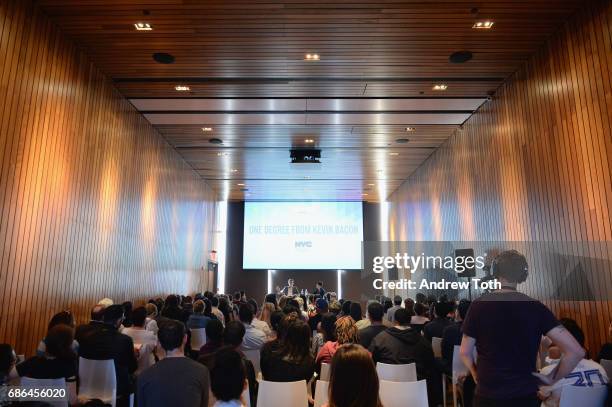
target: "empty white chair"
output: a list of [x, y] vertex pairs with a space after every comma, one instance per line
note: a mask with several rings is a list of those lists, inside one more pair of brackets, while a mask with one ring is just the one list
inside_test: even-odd
[[612, 380], [612, 360], [602, 359], [601, 358], [600, 363], [601, 365], [604, 369], [609, 379]]
[[256, 377], [261, 371], [260, 364], [260, 351], [258, 350], [244, 350], [243, 352], [246, 357], [253, 365], [255, 372]]
[[432, 337], [432, 347], [434, 355], [434, 357], [439, 358], [443, 357], [442, 356], [442, 338], [436, 337]]
[[308, 400], [307, 385], [305, 380], [293, 382], [273, 382], [262, 380], [259, 383], [259, 387], [257, 399], [257, 407], [308, 407]]
[[46, 388], [59, 389], [64, 388], [66, 396], [65, 400], [59, 401], [53, 401], [45, 402], [49, 405], [55, 407], [67, 407], [69, 404], [69, 391], [67, 387], [66, 382], [64, 378], [54, 379], [35, 379], [27, 377], [20, 377], [20, 386], [25, 389], [30, 389], [28, 388], [37, 389]]
[[329, 381], [330, 379], [331, 369], [331, 365], [327, 363], [322, 363], [321, 366], [320, 379], [318, 380]]
[[199, 352], [200, 348], [204, 345], [205, 345], [207, 340], [205, 328], [199, 328], [197, 329], [192, 329], [190, 330], [191, 334], [191, 339], [190, 343], [191, 347], [191, 350], [195, 352]]
[[396, 382], [380, 380], [379, 396], [383, 405], [386, 407], [428, 407], [427, 385], [425, 380], [410, 382]]
[[79, 392], [78, 396], [80, 401], [85, 401], [93, 399], [98, 399], [115, 407], [116, 403], [116, 397], [117, 387], [114, 360], [92, 360], [79, 357]]
[[315, 393], [314, 403], [314, 407], [321, 407], [328, 403], [328, 398], [329, 382], [322, 380], [318, 380], [316, 384]]
[[574, 407], [578, 406], [589, 407], [604, 407], [605, 402], [607, 395], [607, 386], [603, 385], [591, 386], [593, 387], [574, 386], [568, 385], [570, 386], [563, 386], [561, 394], [559, 407]]
[[416, 365], [415, 363], [399, 365], [395, 365], [382, 363], [378, 362], [376, 365], [376, 369], [378, 374], [379, 380], [391, 381], [396, 382], [413, 382], [417, 381]]

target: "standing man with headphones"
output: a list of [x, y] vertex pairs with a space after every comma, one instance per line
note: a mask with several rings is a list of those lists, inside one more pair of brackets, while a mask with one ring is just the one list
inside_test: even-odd
[[[463, 324], [463, 334], [460, 351], [462, 360], [468, 368], [477, 385], [474, 407], [538, 407], [540, 403], [537, 394], [539, 386], [544, 384], [549, 385], [561, 379], [571, 372], [584, 355], [585, 351], [574, 338], [557, 320], [550, 310], [542, 303], [516, 290], [517, 285], [524, 282], [528, 275], [528, 266], [526, 258], [514, 249], [500, 253], [492, 262], [491, 273], [501, 284], [501, 289], [483, 295], [472, 303]], [[557, 367], [547, 376], [536, 377], [536, 359], [542, 335], [546, 335], [561, 351], [563, 355]], [[475, 347], [477, 351], [477, 361], [474, 360]]]

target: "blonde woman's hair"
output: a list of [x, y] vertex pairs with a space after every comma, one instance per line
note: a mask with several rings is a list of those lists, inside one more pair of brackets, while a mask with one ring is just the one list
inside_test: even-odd
[[359, 341], [358, 329], [355, 321], [352, 317], [348, 316], [340, 317], [336, 322], [336, 335], [338, 344], [354, 343], [358, 343]]

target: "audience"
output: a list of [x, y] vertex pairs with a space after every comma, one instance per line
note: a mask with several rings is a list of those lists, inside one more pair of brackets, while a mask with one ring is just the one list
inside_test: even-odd
[[288, 324], [278, 341], [278, 346], [270, 346], [262, 348], [260, 364], [263, 378], [268, 381], [285, 382], [303, 380], [309, 381], [314, 372], [314, 359], [311, 353], [311, 337], [308, 325], [304, 322], [298, 319], [293, 319], [287, 315], [281, 324]]
[[206, 343], [200, 348], [199, 353], [199, 357], [204, 357], [215, 352], [223, 346], [223, 342], [224, 328], [221, 321], [215, 319], [210, 321], [205, 328], [206, 336]]
[[169, 320], [161, 322], [158, 335], [160, 344], [166, 354], [164, 358], [152, 366], [142, 372], [138, 378], [137, 387], [137, 394], [138, 406], [142, 407], [157, 406], [161, 407], [172, 406], [195, 406], [208, 407], [209, 375], [208, 369], [203, 365], [185, 357], [185, 347], [187, 340], [186, 328], [182, 322], [175, 320]]
[[394, 317], [395, 317], [395, 313], [398, 309], [402, 308], [401, 306], [403, 301], [402, 300], [401, 296], [397, 295], [393, 298], [393, 306], [389, 308], [386, 312], [386, 319], [390, 322], [395, 322]]
[[344, 344], [355, 343], [359, 342], [358, 330], [353, 319], [349, 316], [345, 316], [337, 319], [335, 325], [335, 341], [326, 341], [320, 349], [316, 357], [317, 371], [320, 371], [320, 367], [322, 363], [330, 363], [338, 347]]
[[128, 404], [129, 396], [133, 391], [133, 381], [132, 374], [136, 371], [138, 366], [132, 338], [119, 332], [119, 328], [123, 320], [123, 307], [119, 305], [111, 305], [104, 309], [102, 321], [92, 321], [88, 324], [77, 327], [75, 338], [79, 345], [79, 356], [87, 359], [98, 360], [114, 359], [115, 364], [118, 404]]
[[[571, 373], [550, 386], [541, 386], [538, 395], [543, 402], [543, 406], [548, 407], [558, 407], [559, 401], [563, 387], [568, 386], [579, 386], [584, 387], [586, 383], [588, 387], [597, 386], [604, 386], [610, 381], [603, 367], [593, 360], [582, 358], [578, 363]], [[576, 340], [583, 348], [585, 338], [582, 330], [578, 324], [573, 319], [561, 319], [559, 322]], [[540, 373], [545, 376], [549, 376], [558, 366], [558, 361], [555, 363], [543, 368]]]
[[386, 326], [382, 323], [383, 317], [383, 307], [381, 303], [375, 302], [371, 302], [368, 306], [367, 311], [367, 315], [371, 325], [359, 330], [359, 337], [360, 343], [364, 348], [368, 349], [372, 341], [378, 334], [386, 329]]
[[145, 323], [146, 330], [150, 331], [157, 335], [159, 328], [156, 319], [158, 315], [158, 310], [157, 306], [153, 303], [147, 303], [145, 306], [147, 316]]
[[[478, 406], [539, 406], [540, 403], [537, 396], [538, 386], [542, 384], [552, 385], [572, 372], [585, 354], [584, 350], [571, 334], [561, 326], [548, 308], [538, 301], [516, 291], [517, 285], [525, 281], [528, 275], [528, 266], [525, 257], [512, 249], [499, 254], [492, 263], [492, 274], [501, 284], [502, 289], [484, 294], [472, 303], [463, 325], [463, 336], [461, 346], [461, 357], [477, 385], [475, 400]], [[546, 376], [540, 375], [541, 382], [531, 373], [535, 371], [537, 355], [542, 335], [546, 335], [560, 349], [563, 354], [557, 368]], [[478, 352], [477, 362], [474, 362], [474, 353], [476, 347]]]
[[251, 305], [244, 303], [239, 308], [239, 318], [245, 328], [245, 332], [241, 348], [242, 351], [251, 350], [260, 350], [261, 348], [267, 340], [266, 334], [252, 324], [254, 317], [254, 313]]
[[[245, 369], [240, 354], [234, 350], [226, 348], [215, 353], [213, 364], [211, 368], [211, 390], [216, 401], [213, 407], [242, 407], [246, 405], [242, 398], [242, 394], [247, 387], [247, 381]], [[251, 402], [251, 406], [256, 405]]]
[[251, 323], [253, 327], [263, 332], [268, 340], [273, 337], [272, 329], [271, 331], [269, 324], [264, 321], [257, 318], [258, 310], [258, 304], [254, 299], [250, 299], [246, 302], [251, 306], [253, 313], [253, 317]]
[[[62, 312], [55, 314], [51, 319], [46, 330], [49, 331], [54, 327], [61, 324], [68, 326], [74, 329], [75, 325], [74, 317], [70, 311], [62, 311]], [[39, 344], [35, 353], [39, 356], [44, 356], [46, 352], [46, 338], [43, 338]], [[71, 347], [75, 354], [78, 352], [78, 343], [74, 339]]]
[[219, 298], [215, 296], [211, 296], [209, 300], [211, 304], [211, 313], [221, 322], [224, 327], [225, 324], [225, 318], [223, 313], [219, 308], [220, 299]]
[[239, 352], [242, 359], [243, 364], [249, 384], [249, 389], [251, 404], [256, 405], [257, 390], [258, 384], [256, 377], [254, 366], [250, 360], [246, 358], [246, 357], [242, 351], [243, 340], [246, 332], [245, 326], [240, 321], [231, 321], [226, 324], [224, 335], [224, 344], [228, 347]]
[[439, 301], [434, 304], [434, 319], [423, 327], [423, 332], [426, 339], [431, 342], [432, 337], [442, 338], [444, 329], [453, 323], [448, 317], [448, 315], [453, 309], [453, 305], [446, 301]]
[[34, 379], [59, 379], [63, 378], [66, 380], [68, 397], [70, 404], [74, 405], [77, 401], [77, 391], [76, 387], [77, 371], [77, 357], [73, 350], [73, 327], [63, 324], [57, 324], [50, 329], [45, 338], [46, 349], [44, 356], [34, 356], [15, 366], [9, 374], [9, 378], [26, 377]]
[[155, 350], [158, 340], [157, 335], [145, 328], [147, 313], [145, 307], [138, 307], [132, 311], [132, 326], [122, 330], [122, 334], [126, 335], [132, 338], [135, 347], [138, 351], [138, 367], [135, 373], [137, 375], [147, 368], [155, 363]]
[[374, 362], [369, 354], [364, 348], [359, 345], [353, 344], [346, 344], [338, 348], [332, 360], [331, 365], [329, 388], [329, 401], [326, 407], [382, 407], [379, 397], [379, 381]]
[[318, 298], [315, 303], [315, 311], [316, 311], [315, 315], [308, 319], [308, 323], [311, 331], [316, 331], [318, 325], [321, 321], [321, 315], [329, 312], [329, 306], [328, 301], [323, 298]]
[[410, 323], [413, 328], [422, 331], [425, 324], [431, 322], [427, 316], [427, 307], [421, 303], [416, 303], [414, 307], [414, 311], [415, 315], [411, 315], [411, 319]]
[[188, 317], [186, 325], [188, 329], [202, 329], [206, 327], [211, 318], [205, 315], [204, 312], [206, 306], [204, 300], [197, 300], [193, 305], [193, 312]]
[[166, 299], [164, 305], [161, 315], [166, 318], [175, 320], [183, 322], [186, 322], [186, 315], [179, 305], [179, 298], [175, 295], [169, 295]]
[[455, 322], [447, 326], [444, 330], [442, 336], [442, 345], [441, 343], [442, 356], [447, 372], [449, 372], [452, 366], [454, 346], [460, 346], [463, 333], [462, 329], [463, 323], [469, 309], [471, 302], [466, 300], [461, 300], [457, 308], [457, 311], [455, 317]]

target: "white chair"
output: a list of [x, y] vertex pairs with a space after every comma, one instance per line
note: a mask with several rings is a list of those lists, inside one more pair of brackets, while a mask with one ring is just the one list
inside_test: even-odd
[[262, 380], [259, 383], [259, 387], [257, 399], [257, 407], [308, 407], [308, 400], [307, 385], [305, 380], [293, 382], [273, 382]]
[[192, 329], [190, 330], [191, 334], [191, 339], [190, 343], [191, 347], [191, 350], [195, 352], [199, 352], [200, 348], [204, 345], [205, 345], [207, 340], [205, 328], [199, 328], [197, 329]]
[[578, 406], [589, 407], [603, 407], [607, 396], [607, 386], [603, 385], [599, 385], [590, 387], [575, 386], [569, 385], [564, 387], [563, 385], [560, 400], [559, 407], [574, 407]]
[[138, 343], [134, 343], [134, 348], [138, 350], [138, 367], [135, 373], [137, 376], [143, 371], [155, 363], [155, 358], [153, 352], [155, 348], [155, 345], [148, 343], [144, 344]]
[[612, 381], [612, 360], [602, 359], [601, 358], [600, 363], [601, 365], [604, 369], [610, 381], [611, 379]]
[[260, 364], [260, 351], [258, 350], [244, 350], [243, 352], [245, 356], [253, 365], [255, 372], [256, 377], [261, 371]]
[[436, 337], [432, 337], [432, 347], [434, 355], [434, 357], [438, 358], [442, 358], [442, 338]]
[[61, 401], [49, 401], [45, 403], [49, 405], [55, 407], [67, 407], [69, 404], [69, 391], [64, 378], [54, 379], [35, 379], [27, 377], [20, 377], [20, 386], [25, 389], [29, 389], [30, 388], [34, 389], [49, 388], [58, 389], [62, 388], [65, 389], [66, 399]]
[[382, 404], [386, 407], [428, 407], [427, 385], [425, 380], [423, 380], [412, 382], [396, 382], [384, 380], [380, 381], [379, 394]]
[[243, 391], [241, 398], [244, 403], [245, 407], [251, 407], [250, 395], [249, 390], [249, 384], [247, 379], [247, 384], [245, 389]]
[[98, 399], [115, 407], [116, 403], [116, 397], [117, 387], [114, 360], [92, 360], [79, 357], [79, 392], [78, 396], [79, 400], [84, 402], [93, 399]]
[[391, 381], [396, 382], [417, 382], [416, 364], [415, 363], [399, 365], [395, 365], [378, 362], [376, 365], [376, 369], [378, 374], [379, 380]]
[[315, 393], [314, 403], [314, 407], [321, 407], [328, 403], [328, 398], [329, 382], [322, 380], [318, 380], [316, 384]]
[[321, 366], [320, 376], [319, 380], [327, 381], [327, 383], [330, 379], [331, 371], [331, 365], [328, 363], [322, 363]]

